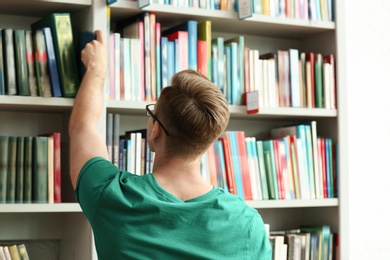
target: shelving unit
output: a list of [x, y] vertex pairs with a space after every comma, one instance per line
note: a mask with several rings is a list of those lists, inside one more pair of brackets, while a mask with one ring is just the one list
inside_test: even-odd
[[[1, 204], [0, 209], [0, 241], [17, 240], [40, 240], [59, 241], [59, 259], [97, 259], [95, 254], [92, 233], [88, 223], [74, 198], [68, 175], [68, 164], [67, 152], [69, 148], [67, 134], [67, 124], [74, 99], [9, 96], [0, 96], [0, 135], [36, 135], [43, 132], [58, 131], [63, 135], [63, 177], [64, 203], [51, 205], [39, 204]], [[199, 21], [212, 20], [212, 36], [221, 36], [226, 39], [239, 35], [245, 35], [245, 45], [253, 49], [259, 49], [261, 53], [287, 48], [296, 48], [301, 51], [308, 51], [336, 54], [336, 26], [334, 22], [320, 22], [316, 23], [308, 21], [255, 15], [251, 18], [241, 21], [237, 19], [237, 14], [232, 11], [205, 10], [152, 4], [143, 10], [138, 9], [137, 3], [127, 0], [118, 0], [111, 8], [111, 25], [114, 29], [117, 22], [144, 11], [153, 11], [164, 28], [192, 19]], [[25, 0], [19, 1], [7, 0], [0, 2], [0, 28], [29, 29], [29, 25], [40, 18], [54, 12], [71, 12], [73, 31], [102, 29], [106, 31], [106, 0], [70, 0], [49, 0], [45, 1], [33, 0]], [[338, 110], [294, 108], [260, 108], [260, 113], [253, 115], [247, 115], [244, 106], [230, 106], [231, 120], [227, 130], [245, 130], [247, 136], [266, 137], [273, 127], [313, 120], [318, 121], [318, 134], [333, 138], [337, 143], [339, 139], [339, 114]], [[297, 228], [301, 224], [329, 224], [333, 232], [339, 232], [341, 220], [339, 216], [340, 202], [338, 198], [318, 200], [265, 201], [246, 201], [250, 206], [258, 210], [266, 223], [271, 224], [271, 230], [290, 228]], [[149, 102], [131, 102], [107, 100], [105, 113], [119, 113], [121, 117], [121, 131], [143, 128], [146, 124], [145, 106]], [[102, 135], [105, 136], [105, 114], [103, 114], [99, 127]], [[338, 103], [343, 103], [342, 98], [338, 97]]]

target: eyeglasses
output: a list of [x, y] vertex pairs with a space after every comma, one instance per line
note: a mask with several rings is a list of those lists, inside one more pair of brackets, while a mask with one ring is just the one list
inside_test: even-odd
[[164, 131], [167, 136], [169, 136], [169, 134], [165, 127], [164, 126], [154, 113], [153, 114], [155, 104], [148, 104], [150, 105], [146, 105], [146, 112], [147, 116], [154, 118], [152, 119], [158, 122]]

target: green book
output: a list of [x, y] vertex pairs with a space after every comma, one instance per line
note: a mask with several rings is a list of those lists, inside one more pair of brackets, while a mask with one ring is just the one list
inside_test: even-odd
[[7, 180], [8, 160], [8, 136], [0, 136], [0, 203], [6, 203], [7, 187]]
[[24, 144], [25, 138], [21, 136], [17, 136], [17, 144], [16, 165], [16, 177], [15, 198], [15, 202], [18, 203], [23, 203], [23, 195], [24, 175], [24, 159], [25, 151]]
[[26, 41], [25, 30], [17, 29], [14, 32], [15, 54], [16, 77], [17, 79], [17, 87], [18, 95], [25, 96], [30, 96], [29, 81], [28, 69], [26, 53]]
[[315, 73], [314, 72], [315, 78], [315, 103], [317, 108], [322, 108], [324, 107], [323, 96], [323, 74], [322, 76], [323, 70], [323, 59], [322, 54], [317, 54], [315, 57], [315, 63], [314, 67]]
[[78, 74], [73, 36], [70, 13], [54, 13], [39, 20], [31, 25], [32, 30], [36, 31], [46, 27], [51, 27], [52, 32], [54, 47], [62, 92], [64, 97], [75, 97], [77, 91], [79, 86]]
[[32, 186], [33, 158], [33, 137], [29, 136], [26, 136], [24, 141], [25, 145], [24, 152], [24, 172], [23, 199], [23, 203], [31, 203], [32, 201]]
[[7, 203], [15, 203], [15, 198], [16, 178], [16, 164], [17, 144], [17, 138], [14, 136], [10, 136], [8, 140], [8, 158], [7, 179], [7, 195], [6, 199]]
[[277, 179], [275, 162], [275, 158], [273, 146], [273, 141], [271, 140], [265, 140], [262, 142], [263, 146], [264, 162], [266, 172], [268, 187], [269, 194], [269, 198], [272, 199], [278, 200], [279, 198], [278, 184]]
[[48, 137], [38, 136], [40, 137], [33, 137], [33, 160], [32, 183], [32, 202], [37, 203], [48, 203]]

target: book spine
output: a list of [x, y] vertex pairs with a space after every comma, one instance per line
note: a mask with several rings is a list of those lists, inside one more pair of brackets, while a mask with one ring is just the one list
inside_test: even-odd
[[23, 203], [24, 180], [24, 167], [25, 161], [24, 157], [25, 149], [24, 142], [25, 138], [18, 135], [17, 140], [17, 145], [16, 166], [16, 178], [15, 183], [16, 181], [15, 194], [15, 202], [18, 203]]
[[55, 49], [51, 30], [49, 27], [45, 27], [41, 29], [43, 31], [46, 44], [47, 58], [48, 71], [50, 76], [50, 84], [51, 88], [50, 89], [46, 89], [47, 91], [51, 90], [51, 94], [44, 94], [44, 96], [62, 97], [62, 92], [59, 79], [58, 72], [57, 62], [57, 58], [55, 54]]
[[28, 137], [24, 137], [25, 146], [24, 153], [24, 158], [25, 162], [24, 167], [24, 173], [23, 198], [23, 202], [26, 203], [31, 203], [32, 201], [32, 186], [33, 166], [33, 137], [29, 136]]
[[25, 96], [30, 96], [30, 93], [28, 79], [28, 71], [26, 55], [26, 41], [25, 30], [15, 29], [14, 31], [15, 55], [16, 76], [17, 78], [17, 89], [18, 95]]
[[15, 53], [13, 34], [13, 30], [11, 29], [3, 29], [3, 37], [4, 59], [5, 82], [6, 90], [6, 94], [9, 95], [17, 95], [16, 69], [15, 66], [15, 58], [14, 51]]
[[0, 203], [6, 203], [7, 195], [7, 181], [8, 161], [8, 141], [9, 137], [7, 136], [0, 136]]
[[32, 182], [33, 186], [32, 193], [32, 202], [37, 203], [48, 203], [48, 138], [40, 136], [41, 137], [33, 137], [33, 163]]
[[51, 91], [50, 78], [48, 70], [48, 66], [47, 64], [48, 60], [45, 40], [43, 32], [40, 30], [34, 32], [33, 38], [34, 42], [34, 51], [36, 63], [37, 83], [38, 92], [38, 96], [51, 96]]
[[3, 34], [1, 28], [0, 30], [0, 95], [5, 95], [6, 93], [5, 83], [4, 78], [4, 67], [3, 42]]
[[26, 57], [28, 72], [28, 82], [29, 86], [30, 96], [38, 96], [37, 81], [35, 66], [35, 57], [33, 47], [33, 35], [32, 31], [28, 30], [27, 29], [25, 33], [26, 39]]
[[7, 203], [15, 203], [16, 182], [16, 167], [17, 147], [17, 138], [14, 136], [10, 136], [8, 140], [8, 158], [7, 179]]

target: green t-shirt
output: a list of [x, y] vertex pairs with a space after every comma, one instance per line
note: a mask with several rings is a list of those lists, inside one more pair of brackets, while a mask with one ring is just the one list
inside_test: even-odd
[[101, 157], [96, 157], [89, 160], [81, 170], [78, 180], [75, 195], [91, 225], [94, 233], [96, 249], [99, 259], [221, 259], [253, 259], [270, 260], [272, 254], [270, 245], [262, 219], [258, 212], [247, 205], [242, 199], [219, 188], [215, 187], [209, 192], [203, 195], [184, 202], [163, 189], [156, 181], [153, 174], [148, 174], [141, 176], [118, 170], [113, 164]]

